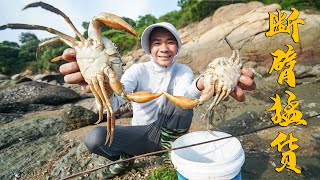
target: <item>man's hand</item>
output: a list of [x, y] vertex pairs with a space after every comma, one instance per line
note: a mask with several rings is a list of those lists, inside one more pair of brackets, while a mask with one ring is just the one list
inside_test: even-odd
[[59, 69], [61, 73], [65, 75], [64, 77], [64, 81], [67, 83], [72, 84], [77, 84], [81, 85], [82, 91], [86, 92], [87, 93], [91, 92], [89, 85], [85, 82], [83, 77], [81, 73], [78, 65], [76, 61], [76, 53], [74, 49], [70, 48], [69, 48], [65, 50], [64, 51], [62, 57], [62, 58], [68, 62], [68, 63], [61, 65]]
[[[240, 81], [238, 85], [236, 86], [234, 91], [230, 93], [231, 96], [238, 101], [243, 102], [245, 99], [245, 95], [244, 90], [254, 90], [256, 87], [256, 85], [253, 79], [254, 79], [254, 75], [252, 71], [250, 69], [244, 68], [243, 68], [241, 72]], [[197, 82], [197, 87], [201, 92], [204, 88], [203, 83], [203, 77], [200, 77], [198, 81]]]
[[252, 71], [250, 69], [244, 68], [243, 68], [241, 72], [240, 81], [238, 85], [236, 86], [234, 91], [230, 94], [233, 98], [240, 102], [243, 102], [245, 99], [245, 95], [244, 90], [250, 90], [250, 91], [255, 89], [256, 87], [256, 85], [253, 79], [254, 79], [254, 75]]

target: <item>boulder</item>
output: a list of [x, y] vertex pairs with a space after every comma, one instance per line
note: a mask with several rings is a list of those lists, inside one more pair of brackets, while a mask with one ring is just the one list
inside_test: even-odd
[[[227, 38], [236, 49], [242, 48], [240, 52], [242, 60], [256, 62], [258, 67], [270, 67], [273, 60], [271, 53], [279, 49], [287, 52], [287, 44], [291, 44], [298, 55], [297, 61], [301, 64], [308, 65], [313, 65], [319, 63], [320, 55], [320, 14], [309, 14], [303, 11], [299, 11], [300, 13], [299, 18], [305, 21], [304, 25], [298, 24], [300, 40], [299, 43], [294, 43], [290, 34], [284, 33], [275, 34], [271, 37], [266, 37], [265, 33], [269, 31], [269, 12], [277, 14], [276, 9], [282, 9], [278, 4], [264, 5], [259, 2], [243, 3], [231, 4], [217, 9], [213, 15], [199, 22], [195, 22], [179, 30], [180, 37], [183, 43], [177, 63], [188, 64], [195, 73], [201, 73], [211, 61], [215, 58], [223, 56], [230, 57], [232, 51], [224, 39]], [[149, 60], [148, 56], [140, 54], [144, 51], [139, 49], [137, 53], [133, 53], [125, 57], [127, 64], [126, 69], [135, 63], [144, 62]], [[281, 11], [290, 15], [293, 11]]]
[[0, 80], [6, 80], [10, 79], [7, 75], [1, 74], [0, 75]]
[[35, 75], [32, 79], [33, 81], [42, 82], [54, 85], [63, 85], [65, 83], [64, 80], [64, 75], [60, 74], [37, 74], [39, 75]]
[[75, 106], [71, 105], [64, 108], [64, 112], [63, 113], [62, 118], [67, 130], [73, 130], [90, 125], [93, 125], [97, 120], [98, 122], [98, 115], [92, 111], [80, 106]]
[[31, 82], [26, 82], [14, 85], [0, 91], [0, 112], [14, 112], [19, 111], [19, 107], [21, 111], [24, 111], [32, 104], [57, 105], [80, 99], [80, 95], [77, 93], [67, 88], [56, 86], [38, 82], [30, 81]]
[[[227, 38], [236, 49], [240, 49], [242, 47], [241, 53], [242, 59], [244, 59], [257, 62], [259, 66], [270, 66], [273, 60], [271, 53], [278, 49], [285, 51], [287, 51], [286, 43], [292, 45], [298, 56], [297, 60], [299, 63], [312, 64], [319, 62], [320, 54], [320, 32], [320, 26], [317, 25], [320, 23], [320, 15], [313, 15], [300, 12], [300, 18], [305, 20], [305, 25], [299, 25], [299, 31], [300, 39], [299, 43], [294, 43], [290, 35], [283, 33], [277, 34], [271, 37], [266, 37], [265, 34], [269, 29], [269, 11], [275, 12], [282, 7], [276, 4], [271, 4], [271, 5], [255, 8], [243, 6], [242, 8], [247, 8], [247, 10], [242, 10], [245, 14], [241, 15], [237, 13], [237, 17], [228, 21], [221, 22], [216, 26], [201, 35], [197, 38], [184, 44], [182, 48], [178, 62], [189, 65], [194, 70], [200, 72], [216, 57], [224, 56], [229, 57], [232, 51], [224, 39]], [[222, 7], [225, 11], [230, 12], [234, 11], [235, 7], [239, 8], [240, 4], [234, 4]], [[214, 15], [216, 22], [219, 16], [215, 14], [220, 12], [222, 10], [218, 9]], [[290, 15], [292, 11], [282, 11]]]

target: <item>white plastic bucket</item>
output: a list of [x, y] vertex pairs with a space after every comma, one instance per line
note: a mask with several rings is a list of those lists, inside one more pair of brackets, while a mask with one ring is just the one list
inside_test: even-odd
[[[227, 179], [229, 180], [234, 178], [241, 179], [241, 168], [244, 163], [245, 159], [245, 155], [243, 150], [241, 144], [237, 138], [234, 137], [226, 139], [191, 147], [173, 151], [171, 152], [171, 156], [172, 162], [176, 168], [180, 179], [198, 180], [211, 179]], [[213, 135], [207, 131], [199, 131], [184, 135], [179, 138], [173, 143], [172, 147], [174, 148], [193, 144], [206, 141], [217, 139], [231, 135], [222, 132], [212, 131]]]

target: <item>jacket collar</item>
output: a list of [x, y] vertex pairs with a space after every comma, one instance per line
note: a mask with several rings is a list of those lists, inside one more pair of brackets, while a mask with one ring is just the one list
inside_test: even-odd
[[173, 71], [174, 67], [176, 63], [176, 60], [178, 56], [178, 54], [176, 55], [175, 56], [172, 62], [172, 64], [166, 67], [161, 66], [157, 63], [155, 61], [151, 54], [149, 55], [151, 62], [151, 64], [153, 71], [160, 73], [161, 72], [169, 72]]

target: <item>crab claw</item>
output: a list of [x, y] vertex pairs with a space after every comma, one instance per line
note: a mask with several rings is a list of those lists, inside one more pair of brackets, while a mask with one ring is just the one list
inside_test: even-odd
[[125, 95], [127, 96], [125, 97], [129, 98], [127, 99], [134, 102], [143, 103], [148, 102], [157, 98], [163, 94], [162, 92], [160, 93], [154, 93], [143, 91], [138, 92]]
[[121, 18], [113, 14], [104, 12], [99, 14], [93, 18], [93, 21], [98, 21], [102, 23], [108, 27], [118, 30], [123, 30], [135, 36], [137, 36], [137, 32], [126, 22]]
[[199, 101], [197, 100], [193, 100], [183, 96], [174, 96], [169, 94], [165, 92], [162, 92], [169, 100], [178, 106], [183, 108], [186, 109], [191, 109], [197, 107], [199, 105]]
[[103, 24], [108, 27], [118, 30], [122, 30], [131, 34], [135, 36], [137, 36], [137, 32], [126, 22], [121, 18], [113, 14], [104, 12], [99, 14], [93, 18], [89, 25], [88, 34], [89, 37], [100, 42], [102, 42], [101, 35], [101, 24]]

